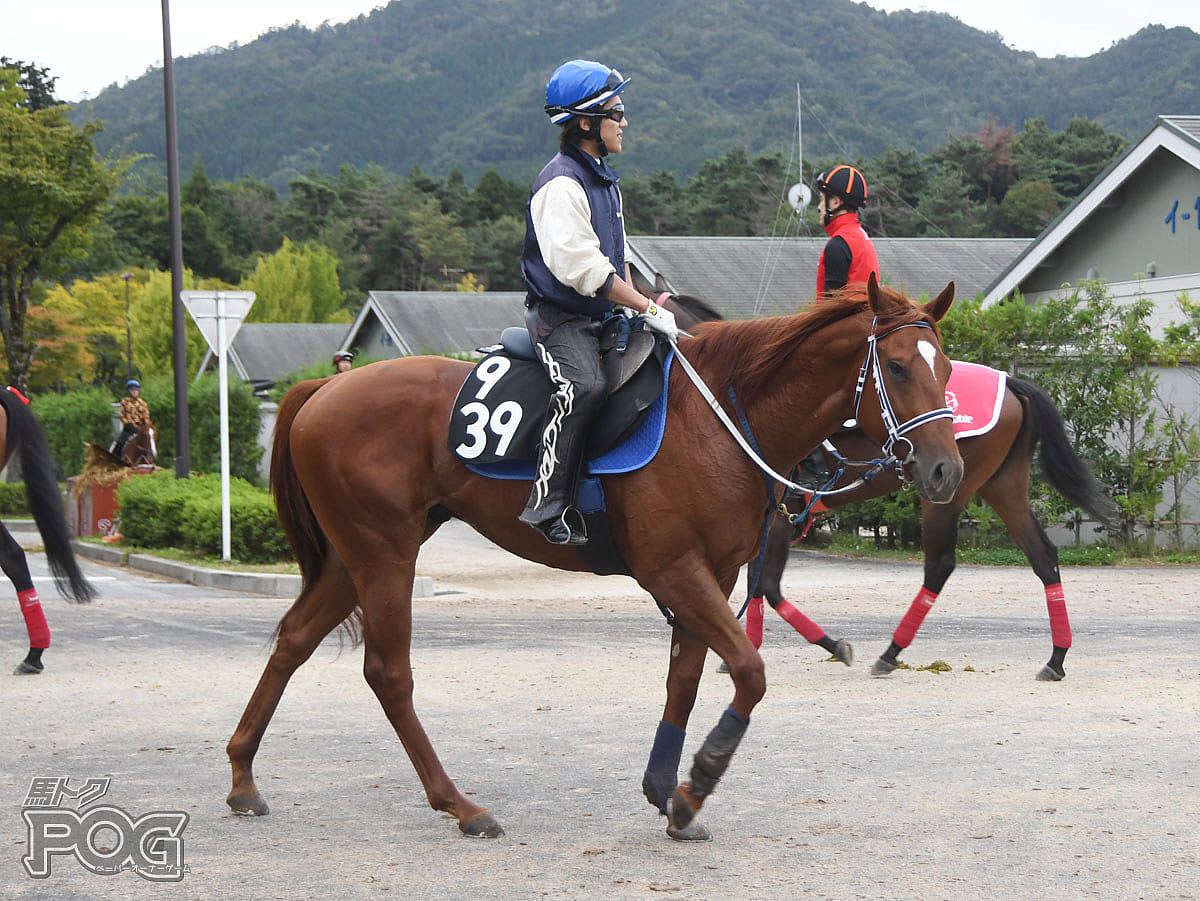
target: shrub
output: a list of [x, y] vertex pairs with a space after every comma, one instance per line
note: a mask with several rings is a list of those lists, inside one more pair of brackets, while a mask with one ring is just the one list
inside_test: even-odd
[[77, 474], [81, 471], [85, 460], [85, 441], [108, 447], [115, 435], [113, 397], [109, 391], [99, 388], [86, 388], [62, 394], [42, 394], [34, 397], [31, 408], [43, 427], [53, 457], [64, 476]]
[[[217, 373], [208, 373], [188, 385], [190, 468], [196, 472], [220, 473], [220, 452], [219, 377]], [[258, 441], [260, 423], [259, 400], [248, 383], [232, 377], [228, 384], [230, 463], [230, 475], [255, 483], [260, 481], [258, 468], [263, 453]], [[157, 443], [159, 452], [158, 466], [173, 468], [175, 455], [174, 385], [171, 376], [149, 377], [143, 384], [142, 396], [146, 400], [159, 431]]]
[[0, 482], [0, 515], [12, 515], [19, 514], [28, 515], [30, 511], [24, 484], [16, 482], [12, 483]]
[[[220, 477], [213, 475], [196, 475], [184, 480], [176, 479], [172, 472], [162, 471], [128, 480], [119, 487], [120, 528], [128, 544], [149, 548], [172, 547], [191, 549], [210, 556], [219, 556], [222, 550], [221, 501]], [[268, 493], [241, 479], [232, 479], [230, 487], [231, 530], [231, 555], [242, 562], [267, 562], [290, 559], [291, 553], [276, 517], [274, 505]]]

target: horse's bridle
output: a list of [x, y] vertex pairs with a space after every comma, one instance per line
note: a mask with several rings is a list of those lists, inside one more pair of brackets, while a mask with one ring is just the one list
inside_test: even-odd
[[[916, 327], [933, 328], [928, 322], [920, 321], [901, 324], [880, 335], [876, 335], [877, 317], [874, 317], [868, 339], [868, 352], [857, 379], [854, 407], [854, 420], [857, 421], [865, 384], [868, 367], [871, 371], [881, 410], [881, 417], [889, 435], [881, 448], [889, 464], [893, 462], [902, 483], [909, 481], [904, 472], [904, 465], [912, 460], [913, 446], [911, 440], [905, 437], [907, 433], [927, 423], [945, 418], [953, 418], [953, 411], [948, 407], [932, 410], [915, 416], [903, 423], [898, 423], [881, 374], [877, 346], [879, 340], [903, 328]], [[908, 446], [908, 451], [902, 459], [892, 451], [898, 440], [903, 440]]]
[[[878, 316], [872, 319], [871, 334], [867, 337], [868, 351], [858, 377], [855, 394], [854, 413], [857, 418], [868, 370], [872, 375], [888, 437], [882, 449], [888, 458], [881, 462], [883, 468], [894, 465], [902, 482], [909, 481], [904, 471], [904, 465], [912, 456], [913, 445], [905, 435], [920, 426], [939, 419], [953, 417], [953, 412], [947, 406], [920, 414], [903, 423], [898, 423], [881, 374], [877, 346], [877, 342], [902, 328], [915, 327], [934, 328], [928, 322], [920, 321], [900, 324], [882, 334], [876, 335]], [[675, 355], [687, 374], [718, 417], [752, 461], [768, 476], [789, 489], [818, 497], [844, 493], [860, 487], [867, 481], [863, 477], [840, 489], [822, 490], [796, 484], [773, 470], [751, 446], [731, 420], [702, 379], [674, 343]], [[910, 447], [904, 458], [897, 457], [891, 450], [900, 439]]]

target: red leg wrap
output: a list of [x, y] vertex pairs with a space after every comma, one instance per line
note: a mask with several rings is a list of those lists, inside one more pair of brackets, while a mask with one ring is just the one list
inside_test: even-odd
[[938, 595], [922, 586], [896, 630], [893, 636], [894, 642], [902, 648], [907, 648], [915, 637], [925, 617], [934, 604]]
[[764, 618], [764, 598], [756, 597], [749, 600], [746, 613], [746, 632], [747, 636], [756, 649], [761, 648], [763, 640]]
[[1072, 634], [1065, 602], [1065, 596], [1061, 582], [1045, 587], [1045, 593], [1052, 634], [1053, 645], [1057, 647], [1069, 648], [1072, 643]]
[[26, 624], [31, 648], [42, 649], [50, 648], [50, 631], [36, 589], [32, 588], [18, 593], [18, 599]]
[[817, 643], [827, 635], [822, 627], [804, 614], [787, 600], [781, 600], [775, 609], [779, 614], [786, 621], [810, 643]]

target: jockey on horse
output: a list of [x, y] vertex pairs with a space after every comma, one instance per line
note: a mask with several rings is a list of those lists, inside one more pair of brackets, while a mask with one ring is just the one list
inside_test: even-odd
[[151, 424], [150, 412], [146, 403], [140, 396], [140, 382], [131, 378], [127, 383], [128, 395], [121, 400], [119, 414], [123, 426], [122, 431], [115, 441], [111, 449], [113, 455], [120, 458], [129, 440], [137, 435], [139, 431]]
[[616, 314], [642, 314], [645, 326], [673, 340], [679, 334], [673, 314], [640, 294], [632, 285], [627, 263], [626, 239], [618, 177], [604, 157], [622, 152], [625, 116], [620, 94], [629, 82], [616, 70], [595, 61], [575, 59], [562, 64], [547, 82], [545, 111], [560, 129], [560, 149], [535, 179], [526, 212], [526, 233], [520, 268], [526, 285], [526, 325], [553, 385], [531, 496], [519, 519], [540, 531], [550, 543], [576, 545], [587, 543], [586, 532], [568, 522], [567, 514], [589, 422], [608, 396], [600, 359], [598, 322]]

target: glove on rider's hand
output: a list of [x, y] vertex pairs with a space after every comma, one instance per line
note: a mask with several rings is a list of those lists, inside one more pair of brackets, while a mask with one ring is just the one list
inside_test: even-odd
[[676, 323], [675, 316], [671, 311], [661, 307], [658, 303], [651, 301], [646, 312], [642, 316], [645, 327], [662, 334], [671, 342], [675, 343], [679, 337], [680, 331]]

